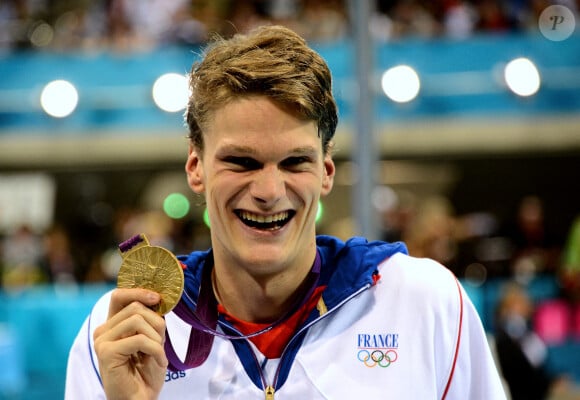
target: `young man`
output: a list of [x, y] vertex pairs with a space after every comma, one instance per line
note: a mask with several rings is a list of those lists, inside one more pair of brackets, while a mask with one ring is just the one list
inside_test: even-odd
[[191, 190], [204, 196], [211, 223], [212, 249], [180, 257], [185, 266], [185, 289], [177, 307], [163, 318], [150, 308], [160, 301], [159, 294], [142, 289], [116, 289], [98, 302], [81, 330], [70, 354], [66, 390], [67, 399], [241, 399], [341, 399], [376, 398], [484, 400], [505, 398], [478, 315], [457, 280], [445, 267], [431, 260], [410, 258], [402, 243], [370, 242], [357, 237], [344, 243], [329, 236], [316, 236], [315, 222], [318, 200], [332, 190], [335, 167], [331, 155], [331, 142], [337, 123], [337, 110], [331, 91], [331, 74], [326, 64], [298, 35], [282, 27], [263, 27], [251, 33], [213, 43], [200, 64], [193, 66], [190, 83], [192, 94], [187, 113], [191, 143], [185, 170]]

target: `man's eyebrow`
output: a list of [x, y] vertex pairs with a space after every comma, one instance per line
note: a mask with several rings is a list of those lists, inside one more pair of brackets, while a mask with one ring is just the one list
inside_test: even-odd
[[251, 155], [256, 153], [256, 152], [252, 147], [235, 144], [227, 144], [220, 148], [218, 152], [221, 153], [229, 153], [244, 154]]
[[[219, 149], [218, 153], [232, 153], [244, 155], [253, 155], [257, 153], [255, 149], [251, 147], [237, 144], [227, 144]], [[318, 149], [312, 146], [304, 146], [291, 149], [287, 154], [296, 155], [304, 155], [313, 156], [318, 153]]]
[[305, 155], [310, 155], [312, 156], [317, 154], [319, 150], [314, 147], [310, 146], [305, 146], [303, 147], [298, 147], [293, 149], [290, 153], [294, 154]]

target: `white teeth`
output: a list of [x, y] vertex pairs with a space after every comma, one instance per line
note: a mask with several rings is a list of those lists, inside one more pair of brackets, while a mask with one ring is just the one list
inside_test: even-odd
[[270, 223], [283, 220], [288, 218], [288, 212], [282, 212], [277, 214], [266, 216], [254, 214], [246, 211], [242, 211], [240, 215], [243, 219], [259, 223]]

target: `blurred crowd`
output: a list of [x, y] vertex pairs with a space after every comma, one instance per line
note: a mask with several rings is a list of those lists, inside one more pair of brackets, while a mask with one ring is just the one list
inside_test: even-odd
[[487, 275], [507, 277], [512, 277], [517, 281], [524, 283], [539, 274], [557, 274], [562, 247], [553, 233], [547, 230], [544, 209], [541, 198], [532, 195], [523, 197], [512, 214], [504, 221], [499, 221], [495, 216], [485, 213], [474, 213], [454, 218], [452, 206], [444, 199], [437, 198], [429, 200], [419, 211], [415, 220], [405, 232], [405, 239], [414, 253], [436, 259], [448, 266], [456, 275], [469, 277], [478, 270], [473, 266], [484, 265]]
[[155, 211], [124, 208], [116, 211], [105, 225], [100, 222], [77, 221], [65, 227], [57, 223], [44, 231], [35, 230], [25, 225], [0, 235], [0, 290], [15, 292], [37, 285], [45, 284], [74, 285], [89, 283], [115, 282], [122, 259], [117, 245], [136, 234], [145, 233], [152, 245], [162, 246], [177, 254], [184, 254], [196, 249], [209, 248], [209, 232], [206, 226], [193, 226], [193, 221], [186, 218], [181, 220], [171, 219], [161, 211]]
[[[100, 51], [108, 49], [124, 52], [146, 50], [160, 46], [184, 44], [189, 45], [203, 44], [212, 35], [216, 33], [227, 37], [237, 32], [244, 32], [258, 25], [277, 23], [289, 26], [311, 41], [321, 42], [337, 40], [349, 35], [351, 31], [349, 7], [357, 3], [343, 0], [118, 0], [3, 0], [0, 4], [0, 50], [11, 51], [26, 49], [39, 49], [57, 51]], [[555, 3], [564, 5], [577, 14], [579, 0], [436, 0], [374, 0], [369, 27], [372, 37], [378, 41], [391, 41], [406, 37], [447, 37], [457, 39], [466, 38], [481, 32], [489, 33], [523, 32], [537, 30], [539, 14], [547, 7]]]
[[550, 276], [556, 278], [561, 289], [561, 297], [572, 304], [580, 306], [580, 216], [569, 224], [568, 232], [554, 232], [550, 229], [543, 199], [535, 194], [522, 196], [509, 215], [501, 217], [486, 211], [457, 215], [451, 202], [446, 197], [434, 196], [420, 199], [415, 195], [403, 192], [385, 191], [382, 196], [392, 198], [377, 208], [382, 216], [382, 239], [389, 241], [403, 240], [413, 256], [432, 258], [447, 266], [455, 275], [477, 286], [483, 284], [486, 280], [495, 278], [508, 279], [525, 286], [538, 276]]

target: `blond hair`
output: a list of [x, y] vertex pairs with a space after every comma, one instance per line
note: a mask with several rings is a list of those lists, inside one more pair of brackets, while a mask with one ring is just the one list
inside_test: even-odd
[[189, 139], [199, 152], [203, 153], [203, 134], [204, 126], [217, 109], [240, 97], [256, 95], [270, 98], [293, 112], [299, 118], [316, 121], [324, 152], [328, 152], [331, 139], [335, 132], [338, 120], [336, 104], [332, 94], [330, 69], [320, 55], [309, 47], [304, 39], [289, 29], [279, 26], [262, 26], [247, 34], [238, 34], [229, 39], [217, 38], [207, 47], [202, 61], [193, 65], [190, 74], [190, 87], [191, 93], [186, 113], [186, 120], [189, 130]]

